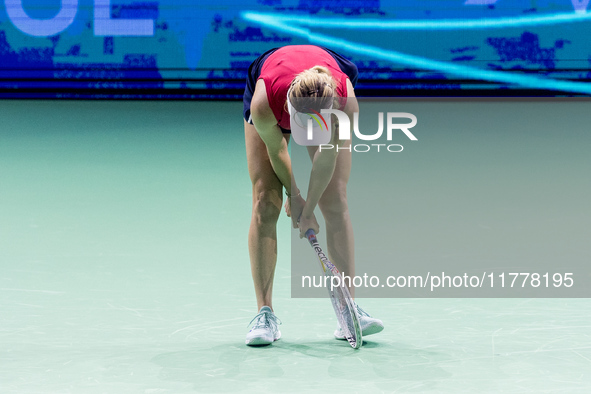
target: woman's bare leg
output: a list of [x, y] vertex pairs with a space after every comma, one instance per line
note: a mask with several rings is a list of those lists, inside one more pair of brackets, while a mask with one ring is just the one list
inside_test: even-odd
[[[283, 186], [277, 177], [273, 169], [268, 155], [266, 146], [258, 134], [254, 126], [245, 121], [245, 137], [248, 168], [252, 184], [252, 214], [248, 240], [251, 269], [257, 302], [257, 311], [264, 305], [272, 307], [272, 297], [273, 281], [277, 257], [277, 237], [276, 226], [282, 206], [282, 190]], [[289, 139], [289, 134], [284, 137]]]

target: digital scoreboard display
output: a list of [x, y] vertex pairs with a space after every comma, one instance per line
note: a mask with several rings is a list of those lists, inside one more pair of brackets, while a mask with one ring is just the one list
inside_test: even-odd
[[202, 98], [233, 99], [241, 97], [247, 69], [252, 60], [270, 48], [298, 44], [315, 44], [330, 48], [351, 59], [361, 71], [358, 89], [361, 95], [416, 96], [588, 96], [591, 92], [591, 48], [588, 44], [591, 31], [591, 13], [587, 12], [590, 0], [411, 0], [401, 1], [221, 0], [214, 2], [97, 0], [0, 0], [0, 96], [5, 97], [125, 98]]

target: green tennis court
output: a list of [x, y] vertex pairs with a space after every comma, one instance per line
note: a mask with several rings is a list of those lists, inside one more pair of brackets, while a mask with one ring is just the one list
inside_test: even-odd
[[[282, 323], [282, 339], [262, 349], [244, 346], [247, 323], [257, 313], [246, 241], [251, 209], [251, 188], [246, 166], [240, 102], [1, 101], [0, 106], [0, 392], [5, 393], [66, 393], [317, 392], [549, 392], [588, 393], [591, 389], [591, 302], [587, 299], [474, 299], [364, 298], [363, 307], [385, 321], [385, 331], [367, 338], [358, 352], [332, 337], [336, 321], [329, 300], [291, 298], [290, 220], [282, 214], [279, 224], [279, 255], [274, 288], [274, 308]], [[589, 248], [575, 251], [589, 259]], [[581, 209], [576, 203], [564, 210]], [[573, 212], [587, 218], [590, 212]]]

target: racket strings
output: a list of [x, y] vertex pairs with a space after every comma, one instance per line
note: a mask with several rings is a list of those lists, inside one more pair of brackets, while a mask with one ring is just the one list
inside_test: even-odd
[[[337, 313], [339, 324], [346, 338], [354, 338], [356, 339], [354, 322], [352, 318], [353, 311], [351, 310], [351, 306], [347, 298], [342, 289], [337, 289], [331, 295], [331, 299], [335, 308], [340, 313]], [[350, 302], [352, 303], [352, 299]]]
[[[336, 289], [330, 288], [328, 290], [333, 307], [342, 333], [352, 347], [358, 349], [362, 343], [362, 333], [359, 322], [357, 310], [355, 309], [356, 305], [352, 299], [347, 288], [343, 284]], [[318, 244], [314, 231], [310, 229], [306, 233], [306, 237], [311, 245], [316, 251], [322, 270], [326, 276], [325, 279], [329, 276], [340, 275], [335, 266], [329, 261], [326, 258]], [[321, 257], [321, 252], [322, 254], [324, 258]]]

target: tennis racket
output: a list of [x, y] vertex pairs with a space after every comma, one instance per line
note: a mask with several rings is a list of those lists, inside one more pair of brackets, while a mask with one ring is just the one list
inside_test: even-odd
[[[316, 253], [325, 276], [335, 276], [340, 278], [339, 282], [341, 286], [327, 286], [334, 310], [339, 323], [348, 342], [355, 349], [361, 348], [362, 342], [362, 334], [358, 314], [350, 294], [339, 271], [330, 261], [318, 243], [315, 232], [310, 228], [305, 234], [310, 244]], [[332, 284], [332, 280], [327, 280]]]

